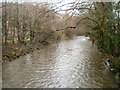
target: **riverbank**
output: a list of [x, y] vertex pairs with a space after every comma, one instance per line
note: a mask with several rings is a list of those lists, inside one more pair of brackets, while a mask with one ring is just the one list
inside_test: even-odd
[[59, 37], [59, 38], [52, 41], [48, 40], [50, 41], [36, 42], [28, 43], [30, 42], [24, 43], [19, 43], [17, 42], [16, 44], [10, 43], [6, 44], [2, 44], [2, 61], [4, 62], [11, 61], [25, 55], [37, 50], [39, 50], [45, 47], [46, 46], [51, 45], [55, 43], [58, 43], [60, 41], [66, 39], [64, 40], [69, 40], [74, 38], [74, 36], [69, 37], [65, 36], [63, 38]]
[[22, 44], [21, 43], [17, 44], [5, 45], [3, 45], [2, 50], [2, 58], [3, 62], [11, 61], [25, 55], [30, 53], [31, 52], [41, 49], [45, 46], [45, 44], [39, 43], [26, 44]]
[[120, 66], [119, 68], [120, 64], [119, 60], [120, 62], [120, 57], [115, 57], [110, 54], [106, 53], [104, 53], [105, 57], [111, 61], [109, 61], [110, 65], [110, 71], [113, 72], [113, 73], [115, 76], [116, 81], [118, 85], [119, 88], [120, 86]]

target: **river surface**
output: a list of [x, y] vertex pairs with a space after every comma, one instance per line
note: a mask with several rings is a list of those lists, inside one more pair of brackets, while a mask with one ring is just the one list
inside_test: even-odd
[[92, 44], [88, 37], [80, 36], [70, 40], [63, 40], [57, 44], [54, 44], [46, 47], [41, 50], [33, 52], [29, 54], [17, 59], [10, 62], [4, 63], [3, 64], [3, 69], [2, 67], [3, 73], [3, 88], [113, 88], [117, 87], [115, 81], [114, 76], [109, 70], [109, 66], [104, 66], [103, 62], [105, 58], [103, 54], [102, 53], [98, 51], [97, 47], [93, 45]]

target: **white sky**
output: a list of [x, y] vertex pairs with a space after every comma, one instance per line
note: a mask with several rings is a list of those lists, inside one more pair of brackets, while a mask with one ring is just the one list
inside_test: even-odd
[[[2, 1], [6, 1], [6, 2], [37, 2], [40, 3], [41, 2], [55, 3], [57, 5], [58, 8], [59, 6], [64, 5], [64, 4], [71, 3], [71, 2], [75, 2], [75, 1], [81, 1], [81, 0], [2, 0]], [[68, 6], [61, 7], [60, 9], [64, 10], [64, 9], [67, 9], [68, 8]], [[82, 1], [84, 1], [82, 0]], [[64, 13], [64, 11], [63, 12]], [[1, 0], [0, 0], [1, 1]]]
[[[58, 7], [65, 4], [69, 3], [77, 1], [76, 2], [80, 1], [78, 2], [91, 2], [89, 1], [96, 2], [101, 2], [101, 1], [103, 2], [107, 2], [120, 1], [120, 0], [0, 0], [0, 2], [4, 1], [3, 2], [5, 1], [10, 2], [38, 2], [38, 3], [42, 2], [55, 3], [57, 6]], [[59, 8], [63, 10], [64, 10], [69, 8], [70, 7], [66, 5], [66, 6]], [[61, 13], [65, 13], [63, 12], [65, 11], [61, 12]]]
[[[50, 2], [55, 2], [55, 3], [60, 1], [65, 2], [71, 2], [75, 0], [5, 0], [7, 1], [11, 1], [9, 2], [13, 1], [26, 2], [47, 2], [52, 3]], [[0, 0], [1, 1], [6, 1], [4, 0]]]
[[[7, 1], [13, 1], [26, 2], [57, 2], [61, 1], [66, 2], [72, 2], [76, 0], [6, 0]], [[86, 2], [90, 1], [95, 2], [102, 2], [100, 1], [105, 2], [112, 2], [117, 1], [115, 2], [119, 1], [120, 1], [120, 0], [80, 0], [78, 1]], [[0, 0], [0, 2], [5, 1], [5, 0]]]

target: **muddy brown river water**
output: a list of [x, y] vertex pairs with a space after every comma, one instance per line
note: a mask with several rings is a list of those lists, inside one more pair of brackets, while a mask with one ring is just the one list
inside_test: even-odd
[[52, 45], [46, 47], [41, 50], [33, 52], [29, 54], [17, 59], [10, 62], [7, 62], [2, 64], [3, 76], [3, 88], [114, 88], [118, 86], [115, 82], [114, 76], [109, 70], [109, 66], [104, 66], [103, 61], [105, 59], [104, 55], [100, 52], [98, 50], [96, 46], [92, 45], [92, 44], [88, 37], [80, 36], [70, 40], [63, 40], [57, 44]]

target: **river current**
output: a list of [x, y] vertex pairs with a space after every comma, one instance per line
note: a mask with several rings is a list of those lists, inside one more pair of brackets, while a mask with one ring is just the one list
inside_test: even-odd
[[70, 40], [63, 40], [59, 42], [60, 43], [44, 47], [43, 49], [33, 52], [10, 62], [6, 62], [2, 64], [3, 78], [3, 85], [2, 83], [3, 88], [113, 88], [117, 87], [115, 82], [114, 75], [110, 72], [109, 67], [104, 65], [103, 62], [105, 58], [105, 56], [100, 52], [99, 51], [95, 45], [92, 45], [92, 43], [89, 39], [89, 37], [81, 36], [74, 38]]

